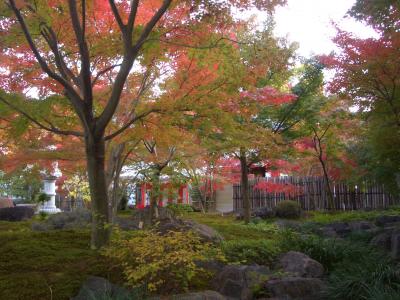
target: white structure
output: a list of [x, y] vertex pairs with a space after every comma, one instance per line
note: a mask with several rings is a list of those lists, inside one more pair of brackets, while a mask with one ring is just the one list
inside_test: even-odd
[[49, 197], [49, 200], [40, 205], [38, 211], [47, 213], [52, 214], [57, 213], [62, 211], [56, 207], [55, 203], [56, 189], [56, 185], [55, 183], [57, 179], [58, 178], [54, 176], [50, 176], [48, 177], [47, 177], [43, 180], [44, 188], [43, 192]]

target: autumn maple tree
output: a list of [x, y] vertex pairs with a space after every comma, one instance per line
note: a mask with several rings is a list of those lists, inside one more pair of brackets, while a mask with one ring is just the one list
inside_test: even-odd
[[359, 161], [375, 176], [381, 179], [394, 188], [396, 186], [395, 177], [399, 178], [400, 163], [399, 159], [400, 131], [400, 78], [399, 73], [400, 65], [399, 54], [400, 36], [399, 32], [400, 26], [400, 6], [398, 1], [358, 0], [348, 14], [371, 26], [377, 32], [377, 37], [364, 39], [356, 37], [349, 32], [339, 29], [334, 40], [341, 52], [322, 57], [321, 61], [330, 68], [335, 70], [335, 75], [329, 86], [330, 91], [339, 95], [358, 109], [358, 114], [364, 125], [358, 140]]
[[[76, 136], [84, 140], [93, 211], [92, 248], [98, 248], [108, 242], [109, 230], [107, 224], [109, 217], [107, 187], [105, 169], [105, 142], [117, 136], [130, 127], [142, 116], [135, 113], [118, 128], [110, 132], [107, 127], [112, 120], [124, 94], [129, 93], [126, 85], [135, 62], [148, 63], [148, 53], [162, 55], [165, 48], [172, 45], [183, 47], [187, 46], [211, 48], [226, 37], [226, 24], [232, 24], [230, 5], [243, 9], [255, 6], [261, 9], [270, 10], [284, 1], [243, 1], [235, 0], [218, 2], [210, 1], [144, 1], [134, 0], [129, 2], [108, 0], [82, 1], [28, 1], [8, 0], [1, 3], [1, 17], [2, 37], [1, 68], [6, 71], [1, 74], [2, 89], [27, 95], [31, 91], [42, 98], [53, 94], [65, 97], [70, 110], [79, 121], [72, 127], [64, 124], [60, 126], [42, 119], [35, 119], [20, 106], [15, 105], [8, 97], [1, 97], [1, 101], [15, 110], [38, 127], [58, 134]], [[202, 26], [221, 29], [208, 31], [203, 28], [202, 33], [209, 32], [217, 33], [204, 45], [201, 33], [196, 31], [196, 26]], [[62, 108], [58, 108], [61, 115], [64, 111]]]

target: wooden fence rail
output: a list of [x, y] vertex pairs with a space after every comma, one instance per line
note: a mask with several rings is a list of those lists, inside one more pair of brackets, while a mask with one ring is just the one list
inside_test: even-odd
[[[272, 178], [263, 178], [254, 180], [249, 183], [249, 195], [253, 209], [263, 207], [274, 208], [281, 200], [294, 200], [298, 202], [304, 210], [324, 210], [329, 208], [328, 201], [328, 191], [324, 179], [320, 177], [276, 177]], [[388, 206], [400, 204], [400, 199], [392, 196], [384, 187], [371, 180], [367, 180], [355, 185], [342, 182], [332, 182], [331, 187], [333, 194], [334, 206], [336, 210], [348, 210], [371, 209], [387, 208]], [[255, 184], [260, 181], [265, 181], [271, 183], [290, 186], [293, 193], [287, 193], [279, 192], [269, 193], [264, 190], [254, 188]], [[233, 196], [234, 212], [243, 209], [243, 202], [241, 198], [241, 185], [236, 183], [233, 187]]]

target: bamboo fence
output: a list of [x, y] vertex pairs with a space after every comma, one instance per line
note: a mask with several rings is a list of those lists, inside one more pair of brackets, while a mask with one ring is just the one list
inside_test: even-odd
[[[329, 209], [328, 192], [327, 186], [323, 177], [274, 177], [272, 178], [260, 178], [249, 182], [249, 195], [253, 209], [265, 207], [272, 209], [281, 201], [286, 200], [293, 200], [298, 202], [304, 210], [324, 210]], [[331, 182], [331, 188], [333, 195], [333, 204], [335, 210], [356, 210], [381, 209], [400, 204], [400, 199], [392, 196], [383, 185], [378, 184], [372, 180], [366, 180], [357, 184], [353, 184], [342, 182]], [[261, 180], [282, 185], [290, 186], [293, 191], [291, 194], [280, 192], [270, 192], [254, 188], [255, 184]], [[234, 184], [233, 189], [233, 199], [234, 211], [239, 211], [243, 209], [243, 202], [241, 198], [241, 184]]]

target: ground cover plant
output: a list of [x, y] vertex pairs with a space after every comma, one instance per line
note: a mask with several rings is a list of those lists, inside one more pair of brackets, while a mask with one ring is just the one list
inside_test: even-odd
[[[399, 281], [397, 265], [386, 254], [375, 248], [368, 245], [371, 235], [351, 235], [343, 240], [328, 238], [312, 234], [301, 226], [296, 229], [283, 229], [274, 223], [280, 219], [262, 220], [248, 225], [231, 215], [205, 214], [194, 212], [183, 212], [183, 217], [205, 224], [217, 230], [225, 239], [221, 244], [212, 247], [197, 243], [198, 239], [183, 233], [162, 237], [148, 231], [129, 231], [124, 239], [117, 239], [107, 254], [90, 250], [90, 233], [88, 229], [60, 230], [52, 230], [44, 232], [35, 232], [31, 230], [32, 222], [43, 222], [38, 215], [33, 221], [15, 222], [0, 222], [0, 252], [2, 259], [0, 263], [0, 296], [9, 299], [43, 299], [51, 297], [55, 299], [68, 299], [77, 293], [85, 278], [90, 275], [100, 276], [122, 286], [151, 285], [144, 289], [150, 293], [154, 292], [171, 293], [188, 289], [208, 289], [211, 273], [207, 274], [197, 269], [193, 264], [195, 259], [204, 258], [206, 252], [219, 256], [225, 263], [242, 264], [258, 264], [272, 267], [279, 254], [289, 251], [299, 251], [322, 263], [326, 271], [325, 275], [328, 287], [325, 293], [326, 299], [395, 299], [399, 294]], [[372, 212], [313, 213], [296, 221], [300, 224], [314, 223], [328, 224], [328, 221], [367, 220], [381, 215], [398, 214], [399, 208], [392, 208], [387, 210]], [[182, 249], [181, 239], [185, 240], [186, 248]], [[129, 218], [127, 213], [123, 212], [120, 217]], [[163, 255], [170, 252], [171, 256]]]
[[68, 299], [76, 294], [82, 283], [88, 275], [102, 276], [120, 283], [122, 278], [110, 261], [99, 255], [96, 251], [90, 250], [90, 230], [59, 230], [44, 232], [32, 232], [30, 222], [0, 222], [0, 299]]

